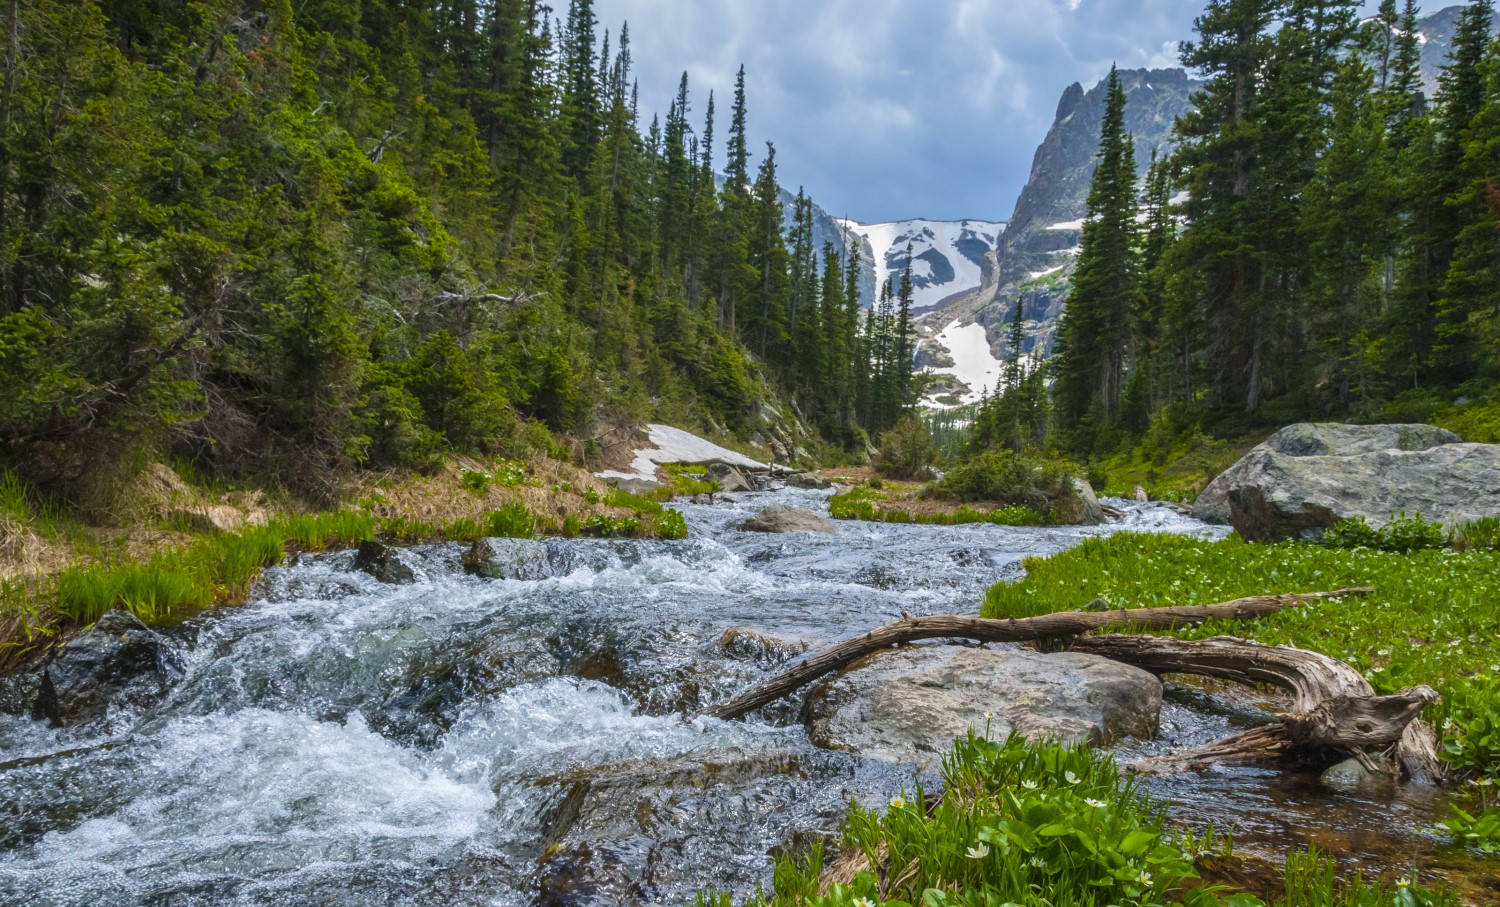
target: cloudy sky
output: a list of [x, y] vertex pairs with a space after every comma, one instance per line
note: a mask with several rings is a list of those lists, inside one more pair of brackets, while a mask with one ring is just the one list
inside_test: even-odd
[[717, 97], [721, 143], [737, 66], [745, 64], [751, 139], [758, 165], [767, 139], [775, 142], [782, 183], [793, 189], [802, 184], [829, 212], [869, 223], [914, 217], [1006, 219], [1029, 171], [1032, 155], [1051, 122], [1060, 93], [1072, 81], [1095, 82], [1117, 61], [1121, 67], [1176, 66], [1176, 42], [1189, 37], [1201, 0], [669, 0], [595, 0], [600, 26], [614, 32], [628, 19], [643, 110], [664, 112], [683, 70], [689, 74], [694, 121], [701, 117], [710, 88]]

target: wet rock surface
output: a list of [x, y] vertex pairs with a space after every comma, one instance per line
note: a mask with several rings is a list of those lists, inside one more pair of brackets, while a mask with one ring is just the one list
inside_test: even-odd
[[167, 693], [169, 661], [164, 639], [129, 612], [117, 610], [105, 613], [94, 626], [62, 647], [43, 670], [32, 716], [61, 727], [103, 718], [112, 706], [146, 707], [160, 700]]
[[463, 557], [463, 567], [467, 573], [489, 579], [538, 580], [557, 575], [547, 543], [527, 539], [483, 538], [474, 541]]
[[954, 739], [971, 730], [1000, 740], [1013, 731], [1035, 739], [1045, 738], [1106, 744], [1128, 736], [1149, 737], [1157, 730], [1162, 700], [1162, 683], [1149, 673], [1105, 659], [1074, 653], [1043, 654], [1015, 649], [936, 645], [880, 653], [858, 662], [836, 678], [818, 685], [809, 695], [805, 712], [810, 735], [815, 744], [927, 769], [935, 767]]
[[1492, 445], [1464, 445], [1458, 435], [1435, 426], [1415, 424], [1351, 425], [1335, 423], [1302, 423], [1284, 427], [1211, 482], [1200, 495], [1191, 513], [1196, 518], [1214, 524], [1242, 524], [1258, 538], [1284, 538], [1317, 533], [1342, 517], [1363, 516], [1384, 523], [1401, 510], [1437, 519], [1436, 513], [1462, 509], [1466, 481], [1480, 481], [1479, 490], [1494, 497], [1489, 506], [1500, 504], [1499, 474], [1483, 475], [1500, 467], [1500, 448]]
[[381, 542], [371, 540], [362, 542], [357, 549], [352, 568], [369, 574], [381, 582], [394, 585], [410, 584], [416, 581], [416, 575], [412, 568], [402, 561], [398, 550]]
[[774, 504], [765, 508], [752, 517], [737, 524], [736, 528], [746, 531], [769, 533], [787, 533], [810, 532], [829, 534], [834, 534], [839, 531], [830, 520], [823, 516], [803, 508], [781, 504]]

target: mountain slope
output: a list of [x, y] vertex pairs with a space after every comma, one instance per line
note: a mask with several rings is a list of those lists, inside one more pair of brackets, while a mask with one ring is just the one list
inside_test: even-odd
[[[1008, 357], [1004, 337], [1018, 298], [1023, 301], [1026, 326], [1022, 353], [1046, 355], [1067, 293], [1067, 281], [1080, 239], [1088, 185], [1094, 168], [1106, 91], [1102, 82], [1087, 90], [1076, 82], [1062, 93], [1053, 125], [1037, 149], [1030, 174], [996, 247], [989, 255], [982, 285], [931, 312], [918, 326], [923, 345], [922, 364], [952, 378], [943, 380], [939, 391], [969, 402], [982, 390], [964, 377], [977, 375], [991, 390], [995, 360]], [[1127, 93], [1126, 126], [1135, 139], [1137, 164], [1144, 173], [1153, 152], [1164, 153], [1176, 118], [1190, 109], [1190, 97], [1198, 84], [1181, 69], [1124, 70], [1119, 73]], [[962, 329], [974, 323], [985, 327], [988, 350], [977, 349], [973, 332]]]
[[[907, 264], [907, 246], [911, 246], [914, 293], [913, 309], [919, 312], [934, 309], [955, 295], [971, 291], [981, 286], [990, 257], [1005, 229], [1004, 223], [977, 220], [939, 221], [914, 219], [880, 224], [863, 224], [850, 220], [838, 221], [847, 234], [861, 238], [870, 265], [872, 290], [888, 280], [897, 285]], [[868, 306], [874, 303], [873, 292], [870, 298], [862, 297], [862, 304]]]

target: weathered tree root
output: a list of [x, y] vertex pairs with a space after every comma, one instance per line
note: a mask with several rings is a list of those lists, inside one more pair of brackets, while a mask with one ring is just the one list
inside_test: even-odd
[[965, 638], [983, 642], [1021, 642], [1077, 636], [1105, 628], [1166, 629], [1197, 625], [1213, 619], [1255, 619], [1304, 602], [1367, 594], [1373, 589], [1361, 587], [1328, 592], [1248, 597], [1218, 604], [1095, 612], [1061, 612], [1024, 619], [993, 619], [948, 615], [902, 619], [846, 641], [806, 659], [730, 699], [702, 710], [697, 716], [737, 719], [861, 658], [892, 646], [929, 639]]
[[1379, 697], [1360, 673], [1342, 661], [1312, 651], [1281, 646], [1274, 647], [1230, 637], [1193, 641], [1138, 635], [1091, 635], [1106, 628], [1168, 629], [1199, 624], [1212, 619], [1256, 619], [1300, 603], [1369, 593], [1368, 586], [1331, 592], [1251, 597], [1212, 605], [1095, 612], [1063, 612], [1024, 619], [997, 620], [947, 615], [904, 619], [836, 645], [699, 714], [724, 719], [735, 719], [875, 652], [901, 644], [930, 639], [963, 638], [986, 642], [1019, 642], [1073, 637], [1069, 649], [1101, 656], [1160, 674], [1193, 674], [1249, 684], [1269, 684], [1290, 693], [1293, 706], [1274, 723], [1209, 745], [1133, 763], [1133, 770], [1158, 773], [1186, 770], [1218, 762], [1249, 761], [1299, 754], [1352, 756], [1371, 769], [1423, 781], [1442, 777], [1434, 730], [1418, 718], [1423, 707], [1439, 699], [1434, 690], [1423, 685], [1389, 696]]
[[1429, 686], [1417, 686], [1389, 696], [1378, 696], [1359, 671], [1341, 661], [1313, 651], [1283, 646], [1274, 647], [1230, 637], [1191, 641], [1157, 637], [1110, 634], [1076, 639], [1069, 648], [1140, 667], [1158, 674], [1175, 673], [1212, 677], [1247, 684], [1267, 683], [1291, 694], [1291, 710], [1277, 716], [1279, 722], [1203, 746], [1133, 763], [1136, 771], [1160, 773], [1196, 768], [1216, 762], [1252, 761], [1298, 753], [1332, 751], [1359, 759], [1367, 768], [1423, 781], [1442, 777], [1435, 733], [1419, 716], [1422, 708], [1440, 698]]

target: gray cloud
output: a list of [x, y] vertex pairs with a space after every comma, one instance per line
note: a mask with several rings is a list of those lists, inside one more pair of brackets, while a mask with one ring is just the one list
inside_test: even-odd
[[701, 118], [710, 88], [717, 97], [722, 142], [735, 71], [746, 65], [751, 139], [759, 162], [766, 139], [776, 142], [782, 182], [794, 189], [800, 185], [831, 212], [869, 222], [911, 217], [1004, 219], [1009, 213], [1063, 89], [1074, 80], [1089, 84], [1105, 75], [1112, 61], [1123, 67], [1176, 65], [1176, 42], [1188, 37], [1203, 0], [926, 0], [595, 0], [601, 27], [615, 32], [628, 19], [644, 110], [665, 112], [683, 70], [689, 74], [695, 120]]

